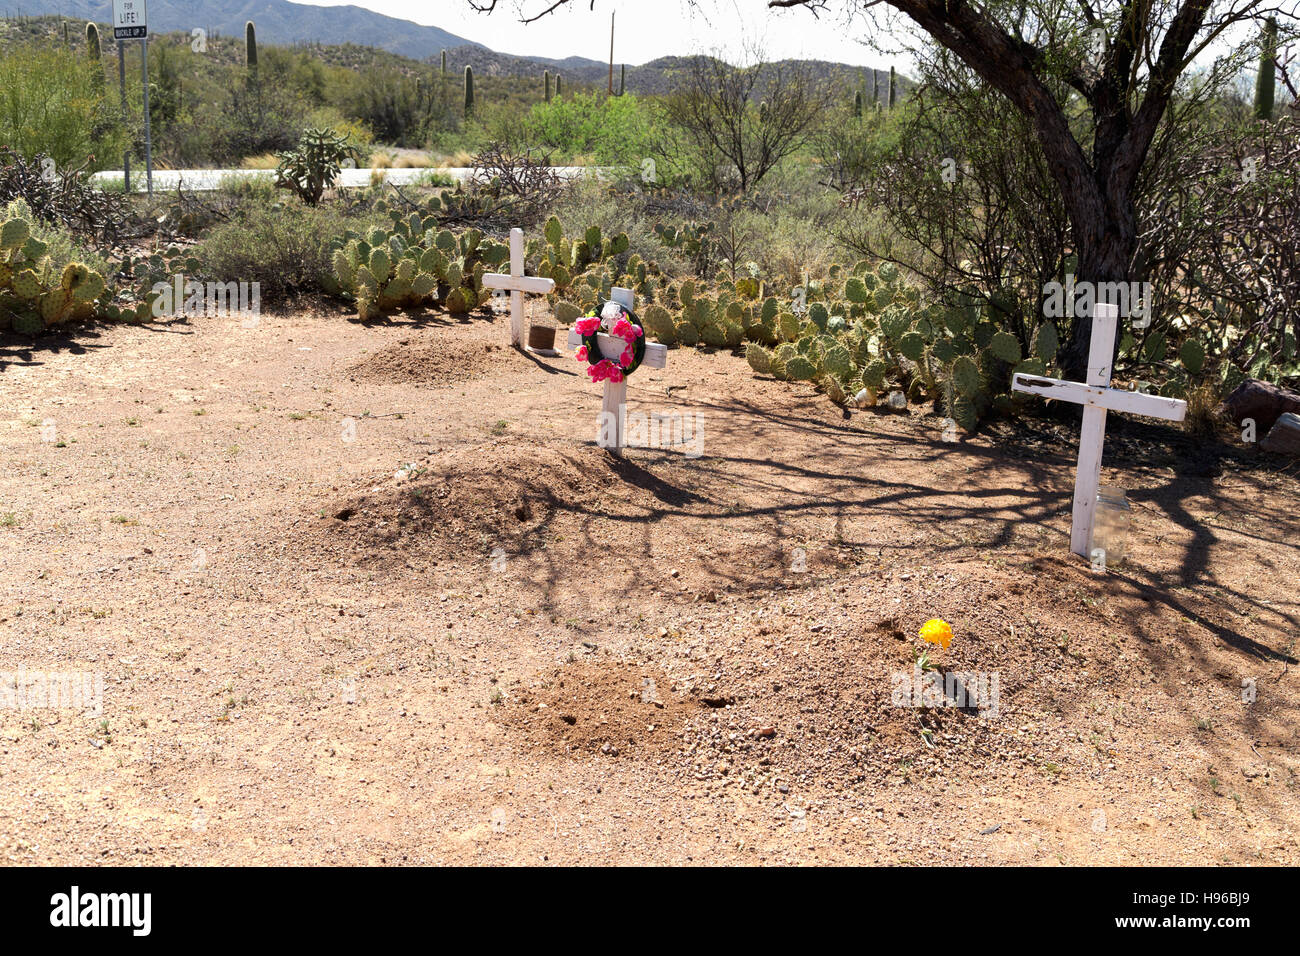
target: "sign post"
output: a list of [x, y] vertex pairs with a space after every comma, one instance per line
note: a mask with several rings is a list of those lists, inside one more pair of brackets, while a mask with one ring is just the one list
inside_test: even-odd
[[[113, 0], [114, 38], [119, 50], [119, 67], [124, 109], [126, 104], [125, 89], [125, 66], [123, 40], [140, 39], [142, 47], [142, 68], [147, 184], [148, 192], [152, 196], [152, 169], [148, 71], [148, 51], [147, 42], [148, 34], [146, 0]], [[129, 157], [125, 163], [126, 186], [129, 191]]]
[[[114, 40], [117, 48], [119, 63], [119, 76], [121, 95], [122, 118], [124, 127], [128, 124], [129, 111], [125, 83], [125, 46], [123, 42]], [[124, 193], [129, 196], [131, 191], [130, 180], [130, 148], [129, 143], [124, 151]]]

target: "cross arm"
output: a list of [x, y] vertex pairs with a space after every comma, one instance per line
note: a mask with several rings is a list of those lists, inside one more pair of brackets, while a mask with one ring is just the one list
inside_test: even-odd
[[1183, 421], [1186, 415], [1186, 401], [1120, 389], [1092, 386], [1080, 383], [1018, 373], [1013, 376], [1012, 390], [1103, 409], [1125, 412], [1173, 421]]
[[524, 276], [515, 276], [504, 274], [488, 273], [483, 276], [482, 283], [485, 288], [496, 289], [502, 289], [539, 294], [548, 294], [554, 290], [554, 280], [547, 278]]
[[[666, 367], [667, 361], [667, 347], [662, 344], [647, 342], [642, 365], [648, 368], [662, 369]], [[597, 336], [603, 357], [614, 358], [622, 354], [627, 343], [622, 339], [602, 333]], [[583, 337], [571, 328], [568, 335], [568, 345], [575, 348], [583, 344]]]

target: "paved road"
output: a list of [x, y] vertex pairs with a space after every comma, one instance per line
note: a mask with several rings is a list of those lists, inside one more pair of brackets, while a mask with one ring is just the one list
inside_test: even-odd
[[[227, 177], [250, 179], [273, 177], [274, 170], [220, 169], [190, 169], [186, 170], [153, 170], [153, 185], [155, 190], [170, 191], [182, 184], [186, 190], [203, 191], [216, 190]], [[401, 185], [409, 184], [432, 172], [448, 175], [462, 182], [468, 180], [474, 171], [466, 166], [436, 169], [396, 168], [384, 169], [386, 181]], [[370, 186], [372, 169], [343, 169], [340, 183], [347, 188]], [[561, 178], [571, 179], [602, 171], [594, 167], [552, 167]], [[143, 169], [132, 167], [132, 192], [140, 192], [145, 190], [145, 178]], [[94, 174], [91, 180], [122, 180], [122, 170], [109, 170]]]

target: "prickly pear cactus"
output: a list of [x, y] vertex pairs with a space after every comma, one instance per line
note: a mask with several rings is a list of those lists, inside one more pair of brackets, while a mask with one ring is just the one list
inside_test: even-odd
[[[118, 316], [108, 309], [110, 296], [104, 275], [79, 262], [69, 262], [60, 270], [47, 255], [48, 244], [32, 233], [30, 223], [24, 215], [16, 215], [0, 223], [0, 328], [10, 328], [21, 334], [34, 335], [51, 326], [71, 320], [86, 320], [98, 314], [110, 320]], [[26, 208], [20, 203], [15, 202], [10, 208]]]
[[333, 241], [332, 263], [335, 288], [326, 291], [353, 299], [357, 306], [359, 318], [365, 320], [403, 307], [436, 304], [460, 315], [486, 305], [493, 292], [483, 286], [483, 276], [509, 260], [509, 245], [485, 237], [481, 231], [472, 228], [459, 235], [439, 226], [438, 213], [447, 199], [431, 197], [419, 211], [388, 209], [381, 200], [376, 209], [387, 212], [393, 226], [389, 229], [374, 227], [364, 235], [350, 231]]

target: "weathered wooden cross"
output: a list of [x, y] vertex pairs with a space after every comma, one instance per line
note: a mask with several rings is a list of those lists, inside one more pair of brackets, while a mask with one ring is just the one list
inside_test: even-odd
[[1087, 558], [1092, 533], [1105, 433], [1107, 410], [1121, 411], [1174, 421], [1184, 420], [1186, 413], [1186, 403], [1180, 400], [1109, 387], [1113, 360], [1118, 308], [1114, 303], [1094, 304], [1086, 384], [1018, 373], [1013, 378], [1012, 390], [1084, 405], [1074, 494], [1071, 551]]
[[[625, 412], [627, 389], [627, 378], [617, 383], [605, 381], [601, 419], [612, 424], [612, 432], [607, 433], [602, 427], [597, 435], [612, 434], [612, 438], [607, 437], [600, 443], [616, 455], [621, 456], [625, 441]], [[599, 332], [597, 338], [602, 357], [616, 362], [628, 344], [622, 339]], [[667, 366], [667, 346], [647, 341], [641, 367], [661, 369]], [[614, 287], [611, 293], [612, 300], [621, 304], [629, 311], [634, 311], [634, 293], [629, 289]], [[582, 336], [571, 328], [567, 339], [569, 347], [576, 348], [583, 344]]]
[[509, 290], [511, 301], [511, 346], [523, 347], [524, 307], [523, 293], [547, 294], [554, 290], [554, 281], [548, 278], [525, 276], [523, 231], [518, 228], [512, 228], [509, 236], [510, 260], [510, 274], [488, 273], [483, 276], [483, 287], [492, 289]]

